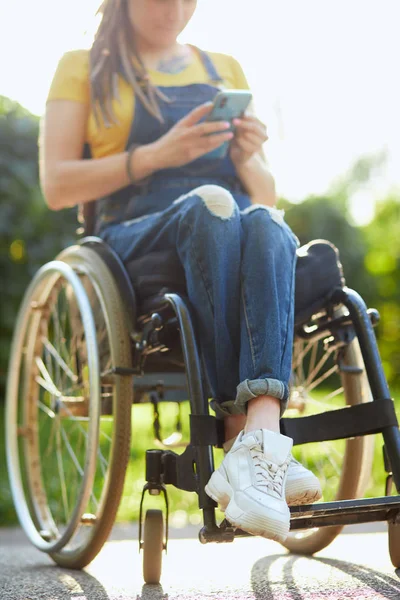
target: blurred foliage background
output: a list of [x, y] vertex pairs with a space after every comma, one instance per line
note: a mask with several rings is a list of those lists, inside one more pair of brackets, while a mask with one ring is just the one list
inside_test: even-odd
[[[361, 158], [339, 182], [324, 197], [309, 197], [299, 204], [292, 204], [284, 199], [280, 199], [280, 206], [286, 210], [286, 218], [302, 244], [317, 238], [331, 240], [339, 249], [347, 284], [361, 294], [368, 306], [377, 308], [381, 314], [381, 324], [375, 329], [386, 374], [392, 389], [400, 388], [400, 196], [382, 198], [377, 204], [374, 217], [368, 225], [358, 228], [352, 221], [349, 209], [349, 197], [358, 189], [365, 186], [384, 158], [378, 156]], [[1, 280], [0, 311], [0, 408], [3, 401], [9, 349], [14, 323], [23, 293], [37, 269], [76, 239], [77, 217], [75, 209], [52, 212], [46, 206], [38, 183], [38, 148], [39, 120], [14, 102], [0, 96], [0, 265]], [[13, 521], [15, 517], [9, 503], [1, 501], [7, 496], [3, 441], [3, 427], [0, 419], [0, 523]]]

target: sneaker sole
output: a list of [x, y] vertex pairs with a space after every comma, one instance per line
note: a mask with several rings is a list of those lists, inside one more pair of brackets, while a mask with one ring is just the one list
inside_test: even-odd
[[303, 505], [312, 504], [322, 498], [322, 494], [320, 490], [312, 491], [308, 490], [301, 495], [295, 494], [286, 498], [288, 506], [296, 506]]
[[289, 532], [289, 522], [283, 522], [257, 513], [251, 510], [244, 511], [235, 502], [233, 489], [223, 476], [216, 470], [205, 488], [206, 493], [216, 502], [220, 505], [221, 510], [225, 513], [226, 518], [231, 525], [249, 533], [280, 542], [285, 541]]

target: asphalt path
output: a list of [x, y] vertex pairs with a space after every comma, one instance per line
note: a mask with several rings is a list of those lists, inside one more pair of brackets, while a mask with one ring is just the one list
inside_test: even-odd
[[224, 600], [325, 600], [352, 599], [363, 600], [388, 598], [400, 599], [400, 573], [396, 573], [390, 562], [385, 523], [371, 526], [350, 526], [327, 548], [311, 558], [288, 554], [278, 543], [254, 537], [237, 539], [231, 544], [217, 544], [201, 545], [197, 538], [198, 528], [172, 529], [167, 555], [164, 554], [162, 580], [160, 586], [144, 585], [142, 575], [142, 555], [138, 553], [137, 528], [133, 526], [117, 526], [102, 551], [84, 571], [75, 571], [58, 568], [48, 557], [31, 546], [19, 529], [0, 530], [0, 600], [186, 600], [220, 598]]

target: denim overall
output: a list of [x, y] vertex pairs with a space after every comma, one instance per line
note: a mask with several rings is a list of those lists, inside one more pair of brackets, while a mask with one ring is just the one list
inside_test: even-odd
[[[283, 211], [261, 205], [252, 205], [241, 184], [229, 155], [219, 158], [206, 155], [182, 167], [157, 171], [142, 185], [130, 186], [98, 201], [97, 233], [127, 262], [153, 251], [169, 249], [175, 250], [184, 269], [188, 296], [195, 313], [196, 327], [212, 400], [211, 405], [220, 419], [229, 414], [247, 413], [247, 401], [265, 393], [281, 400], [281, 414], [285, 409], [289, 393], [288, 386], [291, 369], [294, 315], [294, 277], [298, 240], [283, 219]], [[127, 146], [133, 143], [148, 144], [165, 134], [175, 123], [200, 104], [214, 99], [222, 82], [209, 56], [198, 49], [208, 76], [208, 83], [159, 88], [173, 103], [159, 101], [164, 124], [148, 113], [137, 97], [135, 115]]]

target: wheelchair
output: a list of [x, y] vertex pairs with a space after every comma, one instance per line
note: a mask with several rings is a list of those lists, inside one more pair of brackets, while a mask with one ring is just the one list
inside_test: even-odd
[[[168, 544], [168, 484], [197, 494], [203, 522], [199, 535], [200, 543], [232, 543], [236, 537], [251, 535], [232, 527], [225, 518], [217, 522], [216, 504], [203, 490], [214, 469], [214, 448], [222, 448], [224, 437], [223, 421], [210, 414], [208, 385], [196, 340], [196, 322], [186, 292], [182, 267], [173, 253], [154, 253], [126, 264], [101, 239], [94, 236], [87, 204], [82, 237], [36, 273], [23, 298], [16, 323], [10, 357], [6, 401], [6, 444], [9, 479], [19, 521], [30, 541], [62, 567], [81, 569], [94, 559], [108, 538], [119, 506], [131, 449], [131, 415], [133, 403], [152, 402], [154, 410], [154, 435], [157, 447], [146, 450], [146, 472], [139, 517], [139, 550], [143, 552], [143, 575], [146, 583], [160, 583], [162, 555]], [[391, 563], [400, 568], [400, 496], [392, 494], [392, 481], [400, 491], [400, 436], [394, 406], [383, 371], [373, 327], [380, 320], [377, 310], [367, 308], [359, 294], [346, 286], [337, 249], [327, 241], [316, 240], [299, 249], [296, 274], [295, 329], [289, 406], [281, 423], [281, 431], [294, 439], [293, 455], [319, 476], [323, 490], [323, 501], [311, 505], [291, 507], [291, 530], [283, 546], [295, 553], [312, 554], [326, 547], [346, 524], [387, 520]], [[189, 424], [190, 442], [180, 442], [182, 424], [178, 419], [175, 438], [162, 439], [158, 408], [162, 402], [181, 402], [190, 400]], [[364, 498], [371, 471], [376, 433], [383, 433], [383, 466], [387, 474], [383, 497]], [[165, 497], [165, 511], [149, 509], [143, 518], [145, 493]]]

